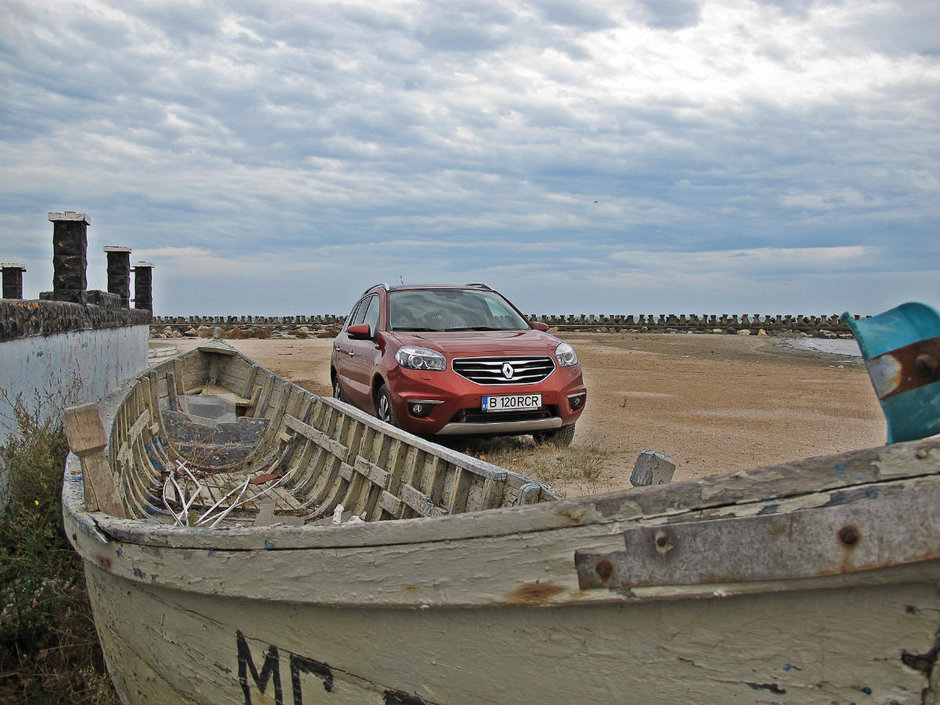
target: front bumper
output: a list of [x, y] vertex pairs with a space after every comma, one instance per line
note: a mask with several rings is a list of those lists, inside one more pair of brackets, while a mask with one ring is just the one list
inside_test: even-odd
[[563, 425], [562, 419], [556, 416], [542, 419], [511, 421], [497, 421], [476, 423], [472, 422], [457, 422], [445, 424], [435, 435], [445, 436], [456, 435], [512, 434], [523, 434], [535, 431], [549, 430], [559, 428]]
[[[584, 408], [586, 392], [579, 367], [557, 368], [550, 376], [538, 384], [528, 385], [508, 385], [496, 387], [472, 383], [449, 370], [438, 373], [419, 372], [399, 369], [390, 386], [394, 391], [392, 400], [398, 425], [406, 430], [420, 435], [433, 436], [520, 434], [556, 429], [576, 422]], [[525, 413], [482, 412], [483, 396], [527, 394], [542, 394], [542, 407], [537, 411]], [[410, 413], [410, 404], [432, 402], [433, 409], [425, 417], [416, 417]], [[580, 396], [581, 405], [574, 409], [571, 399]]]

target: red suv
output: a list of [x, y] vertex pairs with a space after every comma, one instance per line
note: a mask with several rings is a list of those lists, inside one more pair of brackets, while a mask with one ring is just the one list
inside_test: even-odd
[[367, 290], [348, 315], [343, 330], [334, 341], [331, 359], [331, 375], [334, 397], [353, 404], [402, 429], [421, 435], [478, 435], [531, 433], [537, 440], [569, 445], [586, 400], [586, 391], [573, 347], [547, 333], [546, 324], [528, 321], [506, 298], [482, 283], [463, 286], [375, 286]]

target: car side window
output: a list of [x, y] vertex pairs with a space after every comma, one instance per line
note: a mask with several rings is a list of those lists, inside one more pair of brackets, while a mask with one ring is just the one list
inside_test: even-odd
[[354, 325], [362, 323], [366, 313], [367, 307], [368, 309], [369, 299], [362, 299], [359, 303], [356, 311], [354, 316], [352, 317], [350, 325]]
[[346, 318], [344, 329], [345, 330], [351, 325], [353, 325], [354, 320], [359, 308], [361, 302], [356, 302], [352, 309]]
[[376, 335], [380, 316], [380, 307], [378, 299], [378, 296], [373, 295], [369, 301], [362, 322], [369, 325], [370, 337], [374, 337]]

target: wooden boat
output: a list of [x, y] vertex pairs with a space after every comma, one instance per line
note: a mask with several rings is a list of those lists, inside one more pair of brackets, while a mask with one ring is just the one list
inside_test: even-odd
[[[98, 631], [112, 678], [125, 704], [475, 703], [940, 703], [940, 436], [670, 485], [637, 488], [595, 497], [560, 499], [545, 485], [403, 433], [335, 400], [317, 397], [261, 369], [228, 347], [213, 343], [143, 371], [99, 406], [67, 411], [66, 425], [73, 451], [67, 463], [63, 499], [67, 535], [83, 558]], [[224, 427], [193, 445], [199, 430], [172, 415], [184, 396], [198, 393], [226, 398], [239, 417], [226, 448]]]

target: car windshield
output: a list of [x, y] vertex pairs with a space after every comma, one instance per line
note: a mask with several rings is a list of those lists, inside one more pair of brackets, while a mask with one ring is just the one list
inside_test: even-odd
[[530, 328], [527, 321], [519, 315], [503, 297], [493, 291], [439, 288], [393, 291], [389, 293], [389, 329], [403, 331], [507, 330], [521, 330]]

